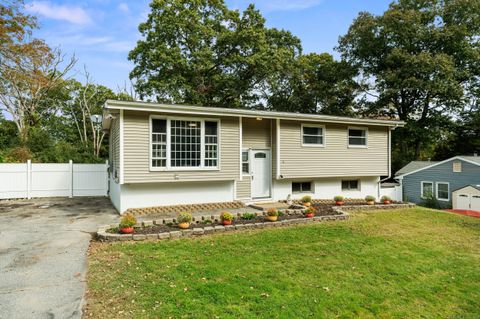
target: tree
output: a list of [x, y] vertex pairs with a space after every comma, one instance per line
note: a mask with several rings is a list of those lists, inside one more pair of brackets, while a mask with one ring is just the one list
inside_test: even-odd
[[75, 60], [72, 56], [71, 60], [65, 61], [65, 56], [58, 50], [52, 50], [43, 40], [31, 39], [32, 30], [38, 26], [35, 18], [22, 13], [23, 1], [13, 0], [0, 4], [0, 37], [1, 41], [0, 48], [0, 104], [4, 110], [11, 114], [13, 121], [17, 127], [21, 141], [25, 143], [28, 138], [30, 128], [35, 126], [38, 121], [46, 114], [54, 110], [55, 100], [47, 101], [49, 91], [60, 84], [63, 80], [63, 76], [73, 67]]
[[344, 61], [335, 61], [332, 55], [327, 53], [319, 54], [313, 53], [298, 57], [295, 62], [286, 67], [280, 72], [274, 75], [270, 80], [270, 95], [266, 95], [268, 99], [268, 104], [274, 109], [284, 111], [308, 113], [318, 113], [334, 115], [354, 116], [353, 109], [355, 96], [359, 86], [354, 80], [357, 73], [356, 69]]
[[265, 107], [263, 93], [269, 91], [266, 82], [267, 78], [295, 59], [301, 52], [300, 41], [289, 32], [265, 27], [265, 20], [252, 4], [241, 14], [235, 10], [229, 10], [222, 0], [157, 0], [150, 3], [151, 11], [146, 22], [139, 25], [139, 30], [143, 37], [129, 55], [135, 66], [129, 77], [135, 81], [135, 87], [141, 98], [147, 98], [168, 102], [227, 107]]
[[479, 44], [480, 26], [480, 0], [400, 0], [391, 4], [386, 12], [377, 16], [362, 11], [350, 27], [348, 33], [340, 39], [339, 50], [345, 59], [360, 69], [364, 82], [371, 84], [365, 94], [364, 112], [371, 115], [385, 115], [403, 120], [407, 123], [405, 128], [396, 130], [393, 137], [394, 151], [402, 156], [402, 164], [411, 159], [419, 159], [429, 144], [434, 143], [449, 121], [451, 115], [461, 111], [468, 91], [480, 74], [480, 48]]

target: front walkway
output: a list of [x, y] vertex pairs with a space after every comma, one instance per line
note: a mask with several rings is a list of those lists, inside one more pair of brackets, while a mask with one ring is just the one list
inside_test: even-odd
[[81, 308], [86, 287], [87, 251], [92, 234], [96, 231], [99, 225], [117, 222], [119, 217], [107, 198], [46, 198], [32, 200], [0, 201], [0, 318], [82, 318]]

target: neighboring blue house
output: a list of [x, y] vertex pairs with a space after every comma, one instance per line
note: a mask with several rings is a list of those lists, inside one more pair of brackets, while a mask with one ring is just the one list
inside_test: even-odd
[[436, 162], [432, 161], [415, 161], [411, 162], [401, 169], [395, 175], [395, 179], [399, 181], [402, 186], [403, 194], [403, 200], [411, 202], [421, 204], [429, 194], [433, 195], [438, 201], [441, 206], [445, 208], [452, 208], [452, 192], [469, 185], [480, 185], [480, 157], [476, 156], [456, 156], [443, 161]]

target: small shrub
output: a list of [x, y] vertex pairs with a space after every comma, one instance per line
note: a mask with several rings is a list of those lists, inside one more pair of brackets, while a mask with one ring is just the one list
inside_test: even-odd
[[224, 221], [232, 221], [234, 220], [234, 216], [229, 212], [222, 212], [220, 216], [221, 220]]
[[256, 214], [254, 213], [245, 213], [242, 215], [242, 219], [247, 220], [252, 220], [256, 218]]
[[337, 202], [342, 202], [344, 201], [344, 197], [340, 195], [338, 195], [334, 197], [334, 201]]
[[282, 211], [278, 211], [278, 217], [281, 217], [285, 215], [286, 214]]
[[268, 217], [269, 216], [278, 216], [278, 210], [275, 208], [269, 208], [266, 213]]
[[306, 209], [304, 213], [305, 214], [314, 214], [316, 213], [316, 209], [312, 207], [310, 207]]
[[421, 205], [428, 208], [436, 209], [440, 209], [441, 207], [439, 201], [432, 195], [434, 194], [430, 194], [422, 201]]
[[213, 222], [210, 220], [205, 220], [201, 221], [201, 224], [210, 224]]
[[311, 203], [312, 199], [311, 196], [307, 195], [305, 197], [304, 195], [301, 199], [302, 203]]
[[375, 201], [375, 197], [370, 195], [368, 195], [365, 197], [365, 201], [368, 202]]
[[132, 214], [128, 213], [123, 216], [122, 216], [119, 226], [120, 229], [125, 228], [133, 227], [137, 222], [136, 218]]
[[388, 196], [385, 195], [381, 197], [381, 202], [390, 201], [391, 201], [391, 198]]
[[186, 212], [180, 212], [177, 218], [177, 222], [180, 223], [190, 223], [192, 220], [192, 215], [190, 213]]

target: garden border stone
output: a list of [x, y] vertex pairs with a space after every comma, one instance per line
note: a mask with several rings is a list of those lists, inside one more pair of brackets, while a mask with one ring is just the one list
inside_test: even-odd
[[[98, 227], [97, 238], [101, 241], [107, 242], [120, 241], [127, 241], [160, 240], [185, 237], [196, 237], [213, 233], [261, 228], [281, 227], [285, 226], [305, 224], [310, 224], [316, 222], [346, 220], [350, 217], [348, 211], [356, 210], [371, 211], [376, 211], [390, 209], [410, 208], [417, 205], [410, 203], [403, 203], [401, 204], [393, 204], [383, 205], [379, 204], [373, 205], [358, 205], [336, 206], [331, 207], [338, 213], [333, 215], [317, 216], [310, 218], [300, 218], [288, 219], [272, 222], [262, 222], [247, 224], [242, 224], [222, 226], [220, 225], [212, 226], [196, 227], [192, 229], [167, 231], [154, 234], [120, 234], [107, 232], [108, 229], [117, 227], [117, 225], [106, 225]], [[139, 226], [144, 226], [168, 224], [175, 222], [175, 219], [169, 218], [159, 220], [143, 221]], [[210, 220], [214, 221], [220, 217], [214, 215], [197, 217], [195, 218], [199, 222], [193, 225], [202, 225], [200, 221]]]

